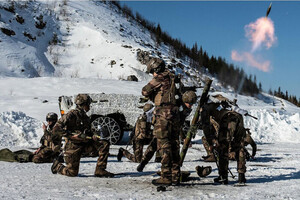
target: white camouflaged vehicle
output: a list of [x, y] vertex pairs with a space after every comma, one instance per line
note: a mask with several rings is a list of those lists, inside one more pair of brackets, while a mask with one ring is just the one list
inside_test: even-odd
[[[130, 131], [132, 130], [139, 115], [143, 113], [143, 110], [137, 107], [143, 105], [139, 103], [141, 96], [137, 96], [129, 94], [103, 94], [89, 94], [95, 103], [91, 103], [91, 110], [87, 113], [91, 118], [91, 123], [92, 129], [96, 130], [100, 129], [97, 127], [106, 127], [110, 134], [110, 144], [117, 144], [122, 138], [125, 131]], [[59, 105], [60, 111], [62, 115], [75, 108], [76, 106], [74, 102], [76, 95], [72, 96], [59, 96]]]

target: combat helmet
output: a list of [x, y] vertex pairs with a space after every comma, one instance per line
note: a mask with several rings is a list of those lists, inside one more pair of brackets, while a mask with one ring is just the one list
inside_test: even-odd
[[85, 105], [83, 104], [87, 105], [90, 105], [92, 101], [91, 97], [89, 95], [85, 94], [78, 94], [75, 99], [75, 104], [80, 106], [81, 105]]
[[143, 106], [143, 111], [146, 112], [150, 110], [154, 107], [153, 104], [150, 104], [148, 103]]
[[46, 121], [52, 121], [56, 122], [58, 119], [58, 115], [57, 114], [53, 112], [49, 112], [46, 116]]
[[190, 90], [191, 91], [187, 91], [183, 94], [182, 99], [182, 101], [185, 103], [193, 104], [196, 103], [197, 99], [197, 96], [195, 92]]
[[151, 73], [157, 72], [155, 73], [163, 72], [165, 69], [166, 64], [165, 64], [164, 60], [163, 60], [159, 58], [152, 58], [147, 64], [147, 70], [150, 74]]

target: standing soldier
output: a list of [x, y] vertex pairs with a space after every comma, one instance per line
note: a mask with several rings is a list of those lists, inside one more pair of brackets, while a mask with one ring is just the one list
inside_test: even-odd
[[[246, 182], [245, 174], [246, 170], [246, 163], [244, 147], [244, 139], [246, 134], [243, 121], [243, 116], [237, 112], [233, 111], [228, 107], [228, 103], [224, 97], [220, 95], [217, 95], [213, 97], [219, 101], [207, 102], [202, 108], [201, 114], [202, 126], [203, 131], [209, 145], [210, 150], [214, 151], [216, 150], [219, 157], [219, 177], [213, 180], [217, 183], [228, 184], [228, 153], [232, 151], [236, 152], [237, 165], [239, 176], [238, 182], [242, 184]], [[211, 116], [218, 124], [220, 129], [216, 130], [217, 136], [213, 130], [212, 125], [210, 121]]]
[[133, 138], [132, 143], [133, 141], [133, 146], [134, 154], [131, 154], [128, 150], [121, 148], [120, 147], [119, 152], [117, 156], [118, 161], [121, 161], [122, 156], [126, 157], [130, 160], [134, 162], [141, 162], [143, 154], [143, 146], [146, 144], [150, 144], [148, 143], [152, 140], [153, 136], [151, 129], [152, 118], [153, 108], [153, 104], [145, 104], [143, 108], [144, 113], [140, 116], [139, 116], [135, 126], [135, 129]]
[[[184, 132], [183, 131], [182, 129], [186, 118], [189, 116], [192, 110], [192, 105], [196, 102], [197, 98], [195, 92], [191, 91], [186, 91], [182, 96], [182, 103], [180, 107], [179, 108], [179, 115], [180, 119], [179, 121], [180, 129], [180, 133]], [[154, 138], [149, 145], [146, 150], [142, 159], [141, 163], [138, 165], [137, 170], [137, 171], [142, 172], [145, 166], [146, 166], [153, 156], [157, 149], [157, 140], [158, 139]], [[184, 139], [184, 134], [181, 134], [182, 139]]]
[[58, 117], [56, 113], [51, 112], [47, 114], [46, 119], [46, 120], [48, 124], [47, 127], [43, 122], [43, 126], [44, 134], [40, 140], [41, 146], [33, 153], [34, 155], [32, 161], [35, 163], [48, 163], [53, 162], [53, 159], [58, 156], [61, 146], [61, 140], [55, 141], [52, 140], [52, 130], [58, 119]]
[[178, 185], [180, 180], [180, 161], [179, 150], [180, 146], [179, 139], [179, 132], [180, 128], [179, 121], [179, 109], [177, 105], [176, 97], [175, 75], [165, 68], [165, 63], [162, 59], [156, 58], [152, 58], [148, 64], [148, 66], [150, 73], [153, 73], [153, 78], [147, 85], [143, 87], [142, 91], [142, 95], [150, 99], [155, 104], [154, 117], [154, 129], [153, 134], [157, 139], [157, 148], [160, 153], [162, 157], [161, 164], [161, 177], [152, 181], [152, 184], [157, 185], [169, 185], [173, 184]]
[[[92, 133], [91, 128], [90, 118], [86, 114], [90, 109], [90, 105], [92, 101], [89, 95], [85, 94], [78, 94], [75, 99], [76, 109], [71, 110], [67, 114], [63, 115], [61, 119], [57, 122], [53, 129], [54, 137], [59, 137], [64, 136], [67, 140], [65, 147], [64, 157], [66, 164], [66, 166], [59, 162], [59, 159], [55, 160], [54, 161], [51, 169], [54, 174], [58, 173], [64, 175], [73, 177], [78, 175], [81, 156], [83, 153], [87, 153], [97, 151], [99, 155], [95, 171], [95, 176], [100, 177], [113, 177], [114, 175], [106, 170], [107, 162], [109, 151], [109, 142], [105, 139], [108, 135], [108, 131], [103, 129], [101, 132], [100, 140]], [[87, 139], [87, 137], [91, 137], [94, 139]]]

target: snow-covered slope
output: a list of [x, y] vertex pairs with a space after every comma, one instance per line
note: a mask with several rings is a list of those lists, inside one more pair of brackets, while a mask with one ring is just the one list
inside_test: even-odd
[[[172, 59], [179, 62], [179, 60], [171, 57], [169, 47], [162, 44], [158, 47], [148, 31], [132, 19], [128, 19], [121, 15], [116, 7], [110, 3], [105, 4], [101, 2], [91, 1], [64, 1], [65, 3], [57, 1], [22, 1], [14, 3], [14, 13], [6, 10], [11, 7], [11, 3], [0, 1], [0, 27], [14, 31], [15, 35], [8, 36], [0, 31], [1, 50], [1, 55], [0, 76], [28, 77], [49, 76], [83, 78], [117, 79], [118, 80], [126, 79], [128, 75], [133, 75], [137, 76], [139, 80], [149, 80], [149, 75], [145, 73], [146, 67], [137, 60], [137, 52], [141, 50], [149, 52], [150, 55], [157, 56], [158, 52], [168, 63]], [[182, 61], [184, 70], [179, 68], [175, 70], [185, 75], [184, 71], [188, 72], [193, 78], [189, 82], [194, 81], [195, 77], [199, 76], [199, 72], [196, 70], [187, 66], [188, 61]], [[42, 22], [47, 24], [42, 29], [35, 27], [41, 16], [43, 16]], [[25, 20], [22, 24], [16, 19], [21, 17]]]

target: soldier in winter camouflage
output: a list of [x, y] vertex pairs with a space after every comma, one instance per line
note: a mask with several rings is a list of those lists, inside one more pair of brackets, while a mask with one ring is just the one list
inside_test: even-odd
[[[101, 139], [92, 134], [90, 119], [86, 114], [90, 109], [90, 105], [92, 101], [89, 95], [83, 94], [79, 94], [75, 99], [76, 109], [71, 110], [67, 114], [63, 115], [53, 128], [54, 137], [60, 137], [64, 136], [66, 138], [66, 142], [64, 156], [66, 166], [61, 163], [58, 159], [54, 161], [51, 169], [53, 174], [57, 173], [68, 176], [77, 176], [79, 171], [79, 166], [81, 157], [83, 153], [85, 153], [97, 151], [99, 155], [95, 171], [95, 176], [100, 177], [113, 177], [114, 175], [106, 170], [107, 162], [109, 151], [110, 142], [104, 138], [107, 137], [107, 130], [101, 132]], [[94, 138], [92, 139], [87, 139], [87, 136]]]
[[[202, 126], [203, 131], [209, 145], [210, 150], [215, 149], [217, 150], [219, 157], [219, 177], [213, 180], [216, 182], [224, 184], [228, 184], [228, 152], [235, 152], [237, 161], [237, 165], [239, 176], [239, 183], [245, 183], [246, 181], [245, 175], [246, 169], [246, 163], [244, 145], [244, 140], [246, 133], [243, 121], [243, 117], [239, 112], [233, 111], [229, 105], [227, 100], [224, 100], [224, 96], [219, 95], [214, 96], [212, 101], [209, 100], [202, 108], [201, 114]], [[218, 124], [219, 129], [215, 131], [211, 123], [210, 118], [213, 118]]]
[[118, 157], [117, 155], [118, 161], [121, 161], [122, 156], [124, 156], [130, 160], [134, 162], [141, 162], [143, 154], [143, 147], [145, 144], [149, 144], [149, 142], [153, 139], [153, 135], [151, 129], [152, 118], [153, 108], [153, 104], [145, 104], [143, 108], [144, 113], [140, 116], [138, 118], [135, 127], [134, 135], [132, 140], [133, 144], [133, 146], [134, 154], [131, 154], [128, 150], [121, 148], [119, 150]]
[[143, 87], [142, 91], [142, 95], [150, 99], [155, 104], [154, 117], [154, 129], [153, 134], [157, 139], [157, 148], [160, 152], [162, 157], [161, 164], [161, 177], [152, 181], [153, 185], [171, 185], [172, 183], [176, 185], [179, 184], [180, 173], [179, 138], [180, 125], [179, 124], [179, 109], [175, 98], [176, 92], [175, 79], [175, 75], [165, 68], [165, 62], [158, 58], [152, 58], [148, 64], [149, 71], [153, 74], [153, 78], [147, 85]]
[[47, 114], [46, 119], [48, 125], [43, 124], [44, 135], [42, 137], [40, 141], [41, 145], [34, 153], [34, 155], [32, 161], [35, 163], [49, 163], [53, 162], [53, 159], [58, 156], [59, 153], [61, 148], [61, 141], [58, 137], [58, 140], [54, 141], [52, 139], [52, 130], [54, 126], [58, 119], [58, 117], [56, 113], [51, 112]]

